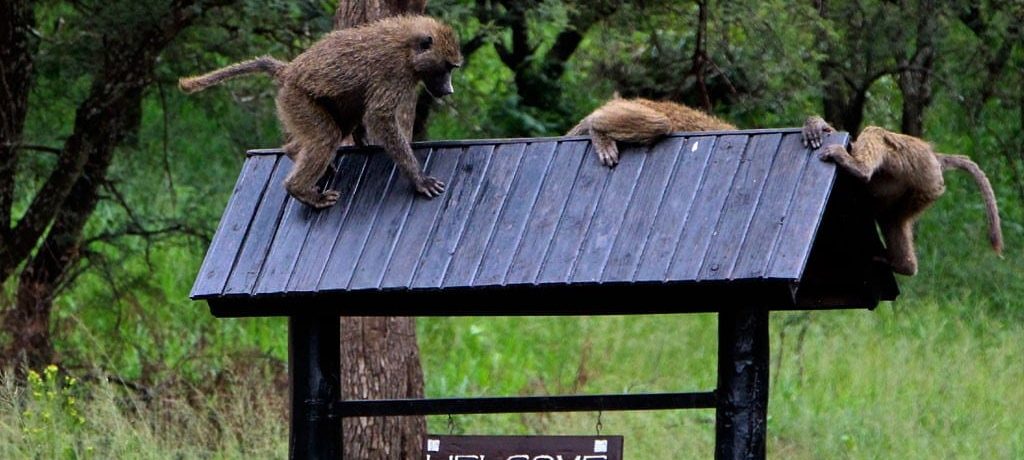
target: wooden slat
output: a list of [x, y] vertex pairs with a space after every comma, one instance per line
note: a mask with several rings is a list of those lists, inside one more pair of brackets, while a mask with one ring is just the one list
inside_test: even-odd
[[369, 156], [365, 154], [341, 155], [337, 161], [337, 172], [332, 182], [332, 188], [340, 192], [341, 198], [335, 205], [319, 213], [313, 223], [298, 257], [286, 289], [290, 292], [311, 292], [315, 291], [328, 260], [339, 230], [350, 215], [351, 206], [365, 169]]
[[749, 136], [722, 136], [716, 144], [708, 171], [700, 189], [694, 198], [693, 205], [679, 241], [668, 274], [670, 279], [692, 280], [697, 278], [699, 268], [704, 258], [711, 239], [713, 230], [722, 213], [725, 202], [733, 183], [748, 141]]
[[612, 173], [607, 186], [601, 195], [597, 210], [588, 226], [586, 237], [582, 242], [578, 257], [575, 262], [572, 273], [566, 273], [562, 281], [569, 281], [570, 276], [573, 282], [598, 282], [615, 239], [623, 225], [623, 219], [634, 194], [637, 189], [638, 183], [652, 152], [650, 148], [634, 148], [624, 154]]
[[237, 260], [224, 288], [223, 295], [251, 295], [271, 242], [277, 230], [288, 195], [283, 185], [283, 181], [292, 166], [291, 160], [287, 157], [281, 157], [276, 166], [273, 174], [267, 185], [249, 229], [248, 234], [239, 253]]
[[531, 212], [511, 265], [505, 279], [507, 284], [531, 283], [536, 279], [541, 267], [541, 263], [561, 217], [575, 178], [579, 173], [581, 164], [588, 146], [585, 142], [561, 143], [556, 151], [554, 160]]
[[550, 173], [551, 168], [564, 167], [564, 162], [560, 163], [556, 162], [555, 150], [560, 145], [554, 142], [539, 142], [530, 144], [526, 148], [509, 192], [500, 212], [495, 227], [484, 248], [479, 267], [470, 284], [480, 286], [502, 284], [515, 255], [515, 251], [527, 225], [530, 213], [537, 199], [544, 180]]
[[694, 203], [694, 198], [711, 165], [711, 157], [718, 139], [714, 137], [698, 137], [688, 139], [681, 150], [670, 181], [648, 238], [644, 246], [637, 271], [633, 276], [633, 281], [664, 281], [684, 225]]
[[284, 214], [269, 250], [267, 257], [256, 284], [254, 295], [286, 291], [289, 280], [308, 235], [312, 223], [328, 210], [318, 210], [304, 204], [289, 196]]
[[420, 259], [412, 280], [411, 287], [416, 288], [440, 287], [452, 255], [456, 250], [467, 223], [469, 216], [477, 202], [483, 178], [488, 172], [490, 161], [494, 151], [494, 146], [474, 146], [468, 148], [460, 160], [448, 191], [441, 198], [445, 200], [442, 213], [433, 229], [431, 236]]
[[[835, 163], [819, 161], [815, 158], [808, 162], [794, 196], [799, 198], [794, 200], [787, 214], [786, 223], [783, 227], [774, 249], [767, 276], [773, 278], [800, 278], [812, 246], [817, 229], [835, 179]], [[825, 145], [833, 144], [846, 145], [849, 136], [842, 134], [829, 136]]]
[[498, 147], [491, 160], [488, 173], [481, 187], [480, 198], [473, 209], [465, 227], [470, 231], [464, 231], [461, 239], [452, 256], [443, 281], [442, 286], [462, 285], [471, 285], [474, 274], [480, 266], [487, 243], [494, 231], [503, 205], [509, 197], [510, 188], [523, 159], [526, 146], [525, 144], [505, 144]]
[[576, 177], [551, 242], [543, 259], [542, 267], [534, 283], [566, 282], [570, 274], [599, 203], [602, 192], [611, 177], [624, 175], [618, 171], [625, 168], [627, 176], [638, 163], [642, 163], [643, 154], [637, 151], [623, 152], [622, 162], [614, 169], [610, 169], [600, 164], [597, 154], [592, 148], [587, 148], [579, 172]]
[[[603, 268], [602, 280], [632, 280], [632, 275], [636, 271], [644, 245], [652, 231], [653, 224], [664, 198], [678, 158], [685, 143], [686, 138], [676, 137], [657, 144], [647, 155], [645, 166], [637, 183], [637, 187], [627, 207], [626, 214], [606, 263]], [[592, 280], [592, 273], [580, 271], [574, 278]]]
[[[414, 201], [407, 218], [399, 233], [398, 241], [393, 250], [381, 284], [382, 288], [407, 287], [411, 281], [415, 269], [422, 255], [425, 246], [432, 232], [439, 214], [443, 211], [444, 195], [433, 199], [428, 199], [418, 196]], [[436, 150], [432, 155], [432, 159], [426, 173], [450, 185], [463, 148], [451, 148]]]
[[[395, 174], [394, 179], [395, 183], [391, 185], [381, 204], [372, 227], [360, 254], [351, 279], [347, 289], [359, 289], [378, 288], [393, 252], [399, 235], [407, 220], [412, 206], [418, 199], [411, 181], [403, 174]], [[431, 156], [429, 149], [421, 149], [413, 152], [426, 170], [430, 168]]]
[[376, 155], [369, 159], [351, 206], [351, 215], [338, 230], [338, 235], [318, 285], [318, 290], [334, 290], [347, 288], [357, 261], [366, 243], [366, 239], [378, 214], [377, 213], [389, 188], [395, 181], [395, 176], [401, 174], [395, 166], [393, 161], [385, 155]]
[[796, 186], [811, 156], [809, 150], [802, 147], [800, 134], [786, 134], [781, 142], [756, 210], [740, 249], [738, 258], [734, 267], [729, 274], [729, 278], [759, 278], [765, 276], [768, 262], [785, 221], [788, 208], [793, 199]]
[[[766, 180], [777, 152], [781, 138], [781, 134], [769, 134], [751, 137], [723, 208], [723, 213], [714, 228], [711, 242], [699, 271], [698, 278], [702, 280], [714, 280], [727, 279], [738, 256], [739, 251], [766, 184]], [[754, 248], [755, 252], [767, 248]]]
[[250, 226], [257, 205], [277, 162], [277, 157], [255, 157], [246, 160], [196, 279], [190, 296], [194, 298], [221, 294]]

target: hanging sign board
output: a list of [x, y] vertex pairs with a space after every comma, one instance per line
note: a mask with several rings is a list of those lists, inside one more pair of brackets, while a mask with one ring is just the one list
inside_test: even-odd
[[622, 460], [623, 436], [470, 436], [428, 435], [424, 448], [425, 460]]

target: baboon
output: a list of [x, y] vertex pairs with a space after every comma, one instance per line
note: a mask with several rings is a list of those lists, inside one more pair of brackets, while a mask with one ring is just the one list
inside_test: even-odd
[[[896, 273], [912, 276], [918, 271], [913, 239], [913, 226], [923, 212], [945, 192], [943, 170], [960, 169], [970, 173], [980, 190], [986, 206], [989, 240], [996, 253], [1001, 255], [1003, 245], [999, 214], [993, 190], [984, 172], [966, 156], [940, 154], [928, 143], [915, 137], [891, 132], [877, 126], [869, 126], [863, 130], [847, 151], [844, 147], [834, 144], [828, 146], [819, 153], [821, 161], [832, 161], [865, 184], [874, 201], [876, 216], [882, 231], [886, 246], [886, 261]], [[812, 116], [806, 120], [803, 130], [803, 142], [806, 147], [820, 148], [825, 134], [834, 132], [833, 128], [820, 117]]]
[[655, 101], [641, 98], [623, 99], [616, 94], [613, 98], [581, 120], [567, 135], [590, 135], [592, 143], [602, 164], [612, 168], [619, 162], [619, 154], [616, 141], [650, 144], [659, 138], [676, 131], [696, 131], [735, 130], [736, 127], [704, 112], [676, 103], [665, 101]]
[[463, 63], [458, 40], [452, 28], [428, 16], [397, 16], [329, 33], [288, 63], [268, 57], [262, 57], [232, 65], [200, 76], [180, 79], [180, 87], [190, 94], [239, 75], [261, 72], [272, 75], [278, 88], [276, 99], [277, 113], [286, 136], [285, 153], [293, 159], [294, 165], [284, 182], [288, 192], [298, 200], [316, 208], [331, 207], [340, 197], [335, 190], [318, 191], [316, 183], [330, 167], [336, 150], [347, 136], [352, 135], [355, 143], [363, 146], [367, 141], [381, 145], [419, 193], [432, 198], [444, 192], [446, 184], [424, 174], [410, 147], [411, 120], [405, 120], [417, 101], [417, 87], [421, 80], [432, 97], [442, 97], [453, 93], [451, 71]]

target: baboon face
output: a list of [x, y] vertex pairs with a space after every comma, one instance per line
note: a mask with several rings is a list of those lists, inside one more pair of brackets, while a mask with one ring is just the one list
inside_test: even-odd
[[434, 97], [439, 98], [453, 93], [454, 91], [451, 80], [451, 72], [462, 64], [463, 60], [456, 37], [451, 29], [444, 28], [432, 34], [426, 34], [416, 37], [414, 41], [412, 62], [415, 73], [423, 81], [428, 92]]

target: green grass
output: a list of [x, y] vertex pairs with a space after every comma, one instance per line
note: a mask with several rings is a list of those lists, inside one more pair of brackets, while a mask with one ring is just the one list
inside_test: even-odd
[[[774, 313], [771, 320], [772, 367], [768, 450], [772, 458], [966, 458], [1011, 459], [1024, 457], [1024, 429], [1019, 419], [1024, 410], [1024, 326], [980, 309], [964, 315], [962, 304], [906, 300], [870, 311]], [[716, 321], [714, 315], [562, 318], [482, 318], [422, 319], [419, 324], [428, 396], [505, 395], [709, 390], [715, 385]], [[202, 383], [191, 393], [186, 385], [158, 390], [152, 401], [111, 384], [86, 383], [87, 390], [56, 388], [57, 400], [65, 393], [78, 395], [82, 424], [60, 419], [64, 406], [38, 396], [7, 381], [0, 393], [0, 457], [85, 458], [270, 458], [283, 456], [287, 440], [283, 385], [273, 386], [266, 374], [233, 379], [228, 371], [215, 393]], [[689, 411], [619, 412], [601, 414], [604, 433], [625, 435], [628, 459], [706, 458], [714, 448], [714, 412], [709, 410]], [[456, 433], [481, 434], [594, 434], [597, 413], [469, 416], [455, 416]], [[447, 417], [430, 417], [431, 431], [447, 433]], [[45, 411], [58, 423], [38, 423]], [[217, 323], [231, 329], [233, 319]]]

